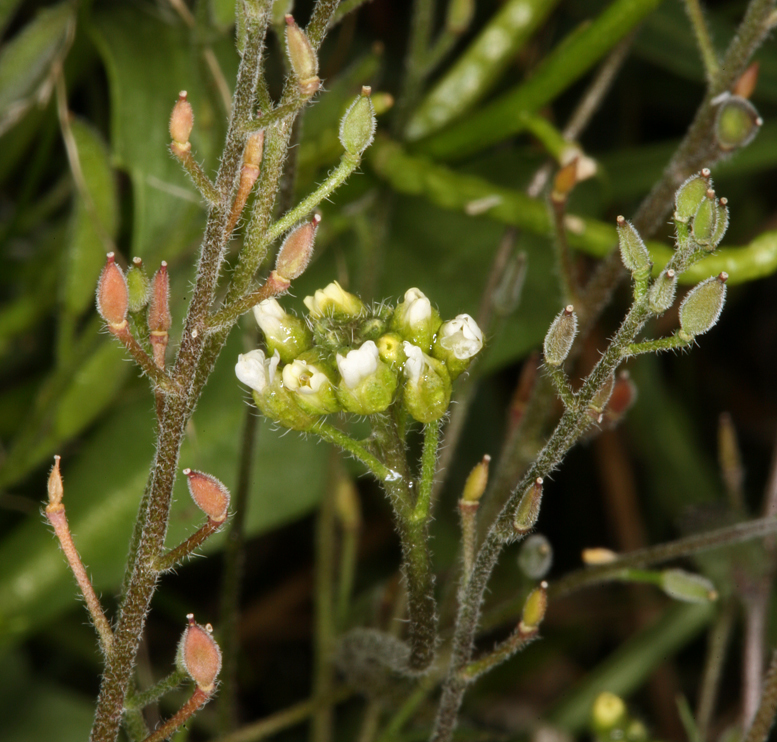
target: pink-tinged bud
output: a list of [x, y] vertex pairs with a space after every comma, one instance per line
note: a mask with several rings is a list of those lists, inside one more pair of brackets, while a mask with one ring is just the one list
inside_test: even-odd
[[255, 132], [248, 137], [245, 148], [243, 158], [243, 165], [245, 166], [258, 168], [262, 161], [264, 140], [266, 131], [262, 130]]
[[309, 222], [304, 223], [289, 233], [279, 251], [276, 263], [276, 271], [279, 276], [289, 281], [296, 279], [304, 272], [308, 265], [313, 252], [316, 233], [322, 217], [317, 212]]
[[162, 261], [161, 266], [152, 279], [151, 295], [149, 304], [148, 315], [148, 327], [151, 332], [167, 332], [171, 325], [171, 317], [169, 307], [169, 275], [167, 269], [167, 263]]
[[107, 260], [100, 277], [97, 289], [97, 308], [100, 315], [110, 326], [117, 327], [123, 324], [126, 320], [129, 304], [129, 293], [125, 277], [120, 267], [116, 265], [114, 253], [107, 253]]
[[49, 502], [46, 511], [49, 512], [62, 509], [63, 489], [63, 484], [60, 469], [60, 456], [55, 454], [54, 459], [55, 463], [51, 470], [48, 481], [48, 490]]
[[291, 15], [285, 15], [287, 51], [291, 66], [298, 80], [299, 88], [302, 95], [308, 97], [313, 95], [319, 89], [320, 83], [318, 76], [318, 58], [306, 34], [297, 24]]
[[628, 372], [624, 370], [619, 373], [604, 413], [605, 420], [609, 426], [613, 426], [617, 424], [634, 404], [638, 396], [637, 388], [630, 376]]
[[215, 681], [221, 668], [221, 651], [211, 634], [212, 628], [209, 624], [204, 627], [195, 622], [193, 614], [187, 614], [189, 624], [184, 632], [179, 645], [178, 654], [178, 662], [195, 682], [198, 688], [204, 692], [209, 693], [215, 688]]
[[750, 98], [754, 91], [758, 80], [760, 66], [758, 62], [753, 62], [745, 71], [736, 82], [731, 91], [732, 95], [746, 99]]
[[226, 519], [230, 501], [230, 493], [224, 484], [211, 475], [201, 472], [188, 469], [183, 469], [183, 474], [187, 477], [190, 494], [197, 505], [214, 523], [221, 523]]
[[179, 151], [188, 150], [192, 147], [189, 141], [190, 135], [193, 129], [194, 117], [192, 106], [188, 101], [186, 91], [181, 91], [172, 111], [169, 126], [169, 133], [174, 144]]

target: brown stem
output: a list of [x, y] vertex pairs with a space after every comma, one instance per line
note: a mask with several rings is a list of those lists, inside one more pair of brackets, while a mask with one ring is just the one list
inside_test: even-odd
[[164, 742], [202, 707], [210, 700], [213, 691], [207, 692], [197, 687], [190, 698], [175, 715], [166, 721], [144, 740], [144, 742]]

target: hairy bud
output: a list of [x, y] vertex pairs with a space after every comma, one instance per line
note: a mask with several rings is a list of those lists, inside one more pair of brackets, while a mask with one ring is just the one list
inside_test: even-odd
[[665, 269], [656, 279], [651, 288], [648, 297], [648, 307], [655, 315], [661, 315], [671, 307], [674, 302], [677, 283], [677, 279], [676, 272], [671, 269], [667, 270]]
[[669, 569], [661, 572], [661, 587], [664, 592], [675, 600], [694, 603], [707, 603], [717, 600], [718, 594], [713, 583], [701, 575], [690, 573], [680, 569]]
[[727, 274], [723, 272], [716, 277], [712, 277], [699, 284], [686, 296], [680, 307], [680, 336], [684, 339], [689, 339], [707, 332], [717, 323], [725, 301]]
[[373, 141], [376, 124], [376, 117], [371, 98], [371, 88], [366, 86], [362, 88], [361, 94], [347, 109], [340, 123], [339, 139], [346, 152], [351, 155], [360, 156]]
[[192, 470], [187, 468], [182, 471], [187, 478], [189, 491], [195, 503], [208, 517], [213, 522], [220, 523], [226, 520], [230, 501], [230, 492], [223, 483], [213, 476], [199, 471]]
[[285, 15], [286, 26], [285, 32], [288, 56], [293, 70], [298, 80], [299, 88], [303, 96], [310, 97], [320, 88], [320, 81], [318, 74], [318, 58], [306, 34], [297, 24], [291, 15]]
[[188, 673], [200, 690], [209, 693], [214, 689], [216, 679], [221, 668], [221, 652], [211, 633], [212, 629], [210, 625], [202, 626], [195, 622], [193, 614], [187, 614], [188, 624], [179, 643], [177, 658], [178, 664]]
[[193, 109], [187, 98], [187, 91], [181, 91], [172, 111], [169, 126], [169, 132], [175, 149], [179, 151], [187, 151], [191, 149], [189, 138], [193, 129], [194, 119]]
[[135, 313], [144, 309], [148, 302], [150, 289], [150, 282], [143, 265], [141, 258], [135, 257], [132, 265], [127, 272], [126, 279], [128, 288], [129, 308], [130, 312]]
[[520, 535], [524, 535], [534, 528], [539, 517], [541, 503], [543, 491], [543, 478], [537, 478], [534, 483], [529, 486], [524, 493], [516, 509], [513, 521], [513, 529], [516, 534]]
[[764, 122], [753, 105], [743, 97], [732, 95], [726, 97], [718, 109], [715, 125], [715, 136], [720, 147], [726, 152], [746, 146], [753, 140]]
[[524, 604], [520, 624], [520, 628], [522, 632], [535, 631], [543, 620], [546, 612], [548, 599], [547, 597], [548, 583], [544, 581], [529, 594]]
[[474, 466], [469, 475], [465, 483], [461, 499], [467, 502], [475, 502], [479, 501], [485, 491], [488, 482], [489, 468], [491, 457], [486, 454], [479, 463]]
[[577, 333], [577, 318], [572, 305], [568, 305], [554, 320], [549, 329], [544, 341], [544, 353], [545, 361], [549, 366], [556, 367], [561, 365], [568, 356]]
[[626, 220], [623, 216], [618, 216], [616, 220], [620, 251], [622, 260], [626, 268], [633, 273], [648, 271], [651, 265], [649, 254], [643, 240], [631, 223]]
[[97, 308], [100, 315], [108, 324], [114, 327], [121, 325], [125, 322], [129, 306], [129, 292], [125, 277], [120, 267], [116, 265], [114, 253], [107, 253], [107, 260], [99, 279], [97, 290]]
[[686, 223], [695, 215], [707, 192], [712, 186], [709, 169], [704, 168], [701, 172], [688, 178], [680, 187], [675, 195], [675, 209], [674, 218], [676, 222]]
[[276, 262], [276, 271], [279, 276], [290, 281], [295, 279], [301, 275], [307, 267], [313, 252], [316, 233], [321, 220], [320, 214], [315, 213], [309, 222], [304, 223], [291, 231], [284, 241], [279, 251]]

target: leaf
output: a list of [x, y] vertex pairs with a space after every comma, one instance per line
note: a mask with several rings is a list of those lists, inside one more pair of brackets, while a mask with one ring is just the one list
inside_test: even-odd
[[71, 130], [77, 147], [79, 163], [91, 205], [80, 194], [76, 201], [65, 260], [64, 301], [64, 310], [74, 316], [79, 316], [88, 306], [93, 305], [95, 288], [110, 245], [104, 238], [114, 240], [118, 229], [118, 195], [106, 145], [97, 132], [83, 121], [76, 119], [71, 122]]
[[[154, 452], [153, 402], [146, 390], [139, 398], [133, 395], [90, 435], [76, 457], [62, 462], [65, 485], [65, 503], [73, 537], [98, 591], [111, 594], [121, 582], [131, 532]], [[8, 535], [0, 546], [0, 645], [21, 637], [73, 606], [76, 589], [55, 539], [37, 514]], [[326, 477], [327, 448], [293, 434], [283, 435], [262, 422], [255, 461], [255, 475], [248, 509], [247, 532], [250, 536], [267, 531], [312, 509], [320, 498]], [[246, 397], [232, 371], [241, 341], [234, 332], [199, 403], [182, 452], [181, 468], [188, 466], [212, 473], [234, 489]], [[205, 521], [189, 497], [183, 477], [178, 478], [167, 546], [174, 546]], [[223, 532], [207, 543], [205, 552], [219, 548], [225, 536]]]
[[169, 136], [167, 124], [172, 107], [180, 90], [187, 90], [195, 111], [195, 128], [192, 139], [196, 156], [207, 163], [214, 152], [214, 143], [221, 126], [221, 115], [216, 113], [211, 105], [201, 73], [202, 66], [196, 56], [198, 46], [191, 43], [186, 28], [166, 24], [134, 5], [114, 4], [94, 20], [93, 38], [107, 68], [111, 97], [111, 143], [117, 166], [127, 171], [132, 181], [134, 210], [131, 253], [153, 263], [161, 259], [171, 260], [200, 236], [204, 218], [202, 201], [176, 161], [168, 154]]
[[40, 11], [33, 20], [0, 51], [0, 135], [4, 132], [26, 112], [31, 104], [31, 98], [49, 73], [52, 64], [65, 47], [73, 31], [74, 19], [74, 5], [68, 1]]

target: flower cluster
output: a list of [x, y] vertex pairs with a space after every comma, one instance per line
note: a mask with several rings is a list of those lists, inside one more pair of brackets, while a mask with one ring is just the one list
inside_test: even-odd
[[363, 415], [380, 413], [399, 400], [410, 415], [419, 422], [428, 423], [443, 417], [450, 403], [452, 381], [464, 371], [483, 347], [483, 334], [473, 318], [465, 313], [444, 322], [427, 297], [417, 288], [409, 289], [400, 303], [393, 309], [384, 304], [372, 308], [334, 282], [304, 299], [308, 312], [307, 322], [286, 312], [275, 298], [266, 300], [254, 307], [255, 317], [265, 337], [266, 350], [258, 349], [239, 356], [236, 371], [237, 378], [252, 389], [255, 402], [264, 415], [291, 429], [309, 430], [321, 416], [343, 411]]

